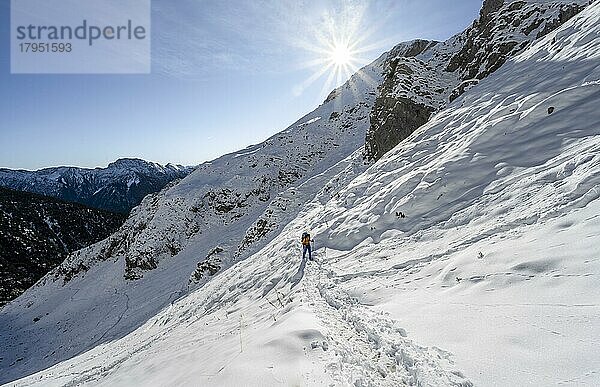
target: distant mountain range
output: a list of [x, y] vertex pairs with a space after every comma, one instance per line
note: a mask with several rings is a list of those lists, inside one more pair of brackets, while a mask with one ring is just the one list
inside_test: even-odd
[[85, 206], [39, 195], [0, 188], [0, 306], [15, 298], [32, 285], [44, 275], [63, 261], [67, 254], [103, 239], [119, 228], [125, 219], [124, 215], [90, 208]]
[[[243, 379], [248, 385], [282, 384], [287, 385], [434, 385], [438, 386], [586, 384], [598, 385], [598, 375], [583, 370], [593, 370], [600, 327], [596, 318], [600, 193], [598, 60], [600, 56], [600, 1], [588, 5], [588, 0], [485, 0], [478, 21], [445, 42], [415, 41], [400, 43], [331, 92], [323, 104], [268, 140], [200, 165], [188, 177], [144, 198], [115, 234], [71, 254], [40, 281], [0, 311], [0, 383], [31, 386], [97, 384], [124, 386], [132, 384], [227, 385]], [[299, 237], [308, 230], [315, 240], [315, 262], [302, 261]]]
[[35, 171], [0, 169], [0, 187], [39, 194], [81, 204], [95, 208], [114, 212], [127, 213], [140, 202], [147, 194], [159, 191], [172, 181], [186, 176], [195, 168], [178, 165], [168, 164], [164, 166], [139, 159], [124, 158], [111, 163], [108, 167], [91, 169], [74, 167], [56, 167], [42, 169]]

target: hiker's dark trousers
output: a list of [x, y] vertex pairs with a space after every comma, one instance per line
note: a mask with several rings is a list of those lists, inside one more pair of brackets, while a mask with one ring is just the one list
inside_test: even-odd
[[309, 260], [312, 260], [311, 251], [311, 246], [309, 245], [303, 245], [303, 261], [305, 258], [306, 252], [308, 251]]

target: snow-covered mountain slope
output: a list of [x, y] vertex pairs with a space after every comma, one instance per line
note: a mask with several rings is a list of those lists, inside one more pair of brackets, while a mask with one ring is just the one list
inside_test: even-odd
[[[94, 264], [64, 285], [48, 277], [44, 285], [30, 290], [0, 313], [3, 382], [63, 361], [11, 385], [280, 385], [486, 385], [599, 385], [597, 339], [600, 335], [599, 312], [600, 170], [600, 5], [597, 1], [558, 30], [547, 35], [464, 94], [362, 174], [358, 151], [314, 177], [328, 181], [278, 234], [254, 253], [187, 292], [172, 294], [173, 303], [154, 316], [151, 305], [168, 298], [163, 291], [178, 287], [190, 272], [189, 263], [205, 255], [242, 228], [223, 215], [223, 225], [190, 240], [180, 254], [158, 261], [156, 269], [142, 272], [144, 278], [124, 285], [125, 261], [118, 254]], [[166, 201], [176, 207], [196, 192], [196, 172], [177, 186], [146, 201], [139, 209], [155, 206], [157, 215]], [[308, 227], [315, 236], [317, 263], [301, 263], [297, 236]], [[98, 322], [99, 329], [79, 328], [82, 314]], [[229, 201], [209, 197], [215, 208], [230, 208]], [[57, 339], [52, 342], [40, 334], [56, 331]], [[40, 314], [45, 316], [32, 327], [29, 317]], [[93, 344], [86, 347], [77, 342], [91, 339]], [[294, 184], [298, 190], [311, 179]], [[224, 214], [240, 214], [234, 207]], [[67, 359], [84, 348], [89, 350]], [[116, 313], [106, 311], [111, 304]]]
[[34, 193], [74, 202], [109, 211], [127, 213], [140, 202], [147, 194], [158, 192], [170, 182], [187, 176], [194, 168], [170, 164], [164, 166], [139, 159], [119, 159], [106, 167], [91, 169], [72, 167], [60, 167], [48, 168], [35, 171], [0, 169], [0, 186], [16, 190]]
[[118, 229], [126, 219], [124, 215], [93, 209], [79, 204], [67, 202], [39, 195], [6, 189], [0, 187], [0, 307], [21, 294], [52, 269], [60, 264], [68, 254], [104, 239]]
[[[381, 76], [382, 60], [378, 60], [353, 76], [346, 84], [332, 92], [323, 104], [282, 132], [261, 143], [201, 165], [191, 174], [176, 185], [169, 186], [159, 193], [149, 195], [135, 208], [121, 229], [106, 240], [70, 255], [64, 263], [22, 297], [7, 305], [0, 314], [0, 346], [7, 351], [0, 359], [0, 382], [5, 382], [41, 370], [96, 346], [120, 338], [145, 322], [173, 300], [202, 285], [215, 273], [248, 256], [275, 236], [303, 207], [330, 178], [331, 174], [343, 170], [357, 174], [366, 168], [358, 149], [362, 146], [368, 125], [368, 117]], [[32, 325], [32, 319], [39, 315], [44, 317]], [[48, 330], [57, 331], [61, 334], [49, 335]]]
[[408, 48], [399, 46], [389, 52], [386, 59], [384, 82], [380, 85], [375, 105], [370, 115], [371, 124], [366, 137], [365, 154], [371, 160], [378, 159], [428, 121], [432, 113], [438, 111], [480, 80], [497, 70], [509, 58], [520, 52], [535, 40], [554, 30], [579, 12], [588, 4], [589, 0], [557, 1], [485, 0], [478, 20], [463, 32], [442, 43], [417, 40]]

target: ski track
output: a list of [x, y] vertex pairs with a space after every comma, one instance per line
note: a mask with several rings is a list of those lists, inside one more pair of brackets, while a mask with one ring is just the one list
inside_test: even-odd
[[[123, 296], [125, 301], [124, 305], [124, 309], [120, 314], [114, 323], [97, 339], [92, 343], [92, 347], [95, 347], [106, 335], [120, 323], [126, 313], [128, 312], [130, 299], [129, 295], [125, 293], [119, 293], [118, 289], [114, 288], [116, 294]], [[83, 350], [82, 352], [79, 353], [83, 353]]]
[[[166, 252], [163, 234], [178, 236], [184, 251], [147, 273], [130, 292], [123, 284], [121, 266], [102, 263], [65, 287], [51, 298], [35, 299], [35, 288], [28, 296], [40, 305], [60, 307], [66, 297], [76, 304], [70, 312], [46, 318], [49, 326], [67, 315], [61, 343], [71, 346], [48, 361], [37, 363], [36, 357], [50, 348], [52, 332], [38, 328], [5, 341], [36, 343], [26, 372], [40, 371], [14, 382], [13, 386], [131, 385], [133, 380], [148, 385], [239, 385], [243, 376], [247, 385], [285, 385], [374, 386], [579, 385], [598, 379], [597, 338], [599, 313], [597, 247], [599, 206], [597, 121], [598, 81], [598, 49], [585, 50], [585, 45], [598, 37], [599, 4], [585, 15], [594, 26], [571, 26], [546, 39], [484, 81], [369, 168], [355, 151], [369, 109], [348, 96], [318, 108], [319, 118], [347, 112], [346, 122], [361, 121], [351, 132], [336, 132], [337, 125], [308, 114], [289, 136], [273, 136], [263, 151], [252, 147], [209, 165], [150, 203], [138, 214], [146, 229], [133, 250]], [[328, 134], [333, 145], [346, 139], [346, 147], [330, 154], [318, 163], [302, 163], [301, 178], [281, 192], [272, 187], [267, 192], [278, 196], [268, 205], [258, 201], [237, 221], [215, 215], [205, 222], [194, 210], [209, 189], [230, 185], [240, 196], [255, 173], [245, 167], [245, 158], [271, 163], [275, 152], [278, 168], [301, 158], [301, 153], [282, 152], [308, 132]], [[215, 244], [225, 249], [220, 273], [190, 286], [190, 274]], [[235, 255], [240, 233], [245, 236], [257, 217], [274, 220], [261, 242], [245, 246], [244, 255]], [[296, 235], [307, 227], [320, 245], [314, 252], [315, 262], [300, 261]], [[38, 306], [30, 311], [19, 310], [7, 321], [14, 326], [45, 309]], [[185, 234], [191, 219], [214, 230], [199, 237]], [[95, 327], [76, 329], [81, 312], [99, 318]], [[586, 53], [588, 61], [565, 62], [560, 71], [560, 55]], [[578, 46], [569, 48], [560, 34], [569, 32]], [[227, 173], [239, 167], [247, 179], [236, 180]], [[93, 344], [80, 346], [79, 356], [71, 357], [74, 346], [87, 339]], [[543, 54], [557, 40], [563, 46], [554, 54]], [[97, 255], [91, 248], [82, 262], [95, 262]], [[355, 114], [344, 108], [350, 101], [358, 107]], [[96, 309], [99, 300], [106, 300], [106, 309]], [[541, 80], [526, 76], [535, 69]], [[12, 370], [12, 376], [22, 376], [23, 370]], [[141, 323], [131, 317], [150, 316]], [[397, 210], [407, 213], [398, 220]], [[229, 163], [243, 154], [238, 164]]]
[[459, 371], [454, 369], [450, 354], [435, 347], [428, 348], [417, 345], [407, 338], [405, 330], [400, 327], [397, 322], [389, 318], [383, 313], [375, 313], [341, 290], [335, 283], [339, 278], [323, 259], [306, 264], [305, 275], [302, 282], [302, 290], [310, 307], [327, 328], [326, 336], [327, 341], [311, 343], [313, 349], [322, 348], [325, 354], [319, 358], [327, 363], [326, 368], [336, 382], [342, 385], [367, 386], [461, 386], [466, 387], [474, 385]]

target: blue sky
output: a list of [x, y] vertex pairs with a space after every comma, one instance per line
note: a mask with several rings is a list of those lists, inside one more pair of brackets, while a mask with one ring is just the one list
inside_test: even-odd
[[0, 167], [34, 169], [55, 165], [103, 166], [120, 157], [138, 157], [162, 163], [196, 164], [261, 141], [283, 129], [320, 104], [333, 85], [327, 88], [327, 72], [311, 83], [306, 82], [324, 65], [313, 65], [325, 56], [317, 50], [334, 34], [346, 36], [351, 42], [357, 40], [365, 51], [359, 54], [357, 64], [365, 65], [399, 42], [416, 38], [444, 40], [468, 26], [477, 17], [481, 0], [455, 0], [450, 8], [447, 0], [299, 1], [286, 0], [250, 1], [152, 0], [152, 73], [148, 75], [11, 75], [9, 54], [10, 22], [9, 1], [3, 0], [0, 6]]

